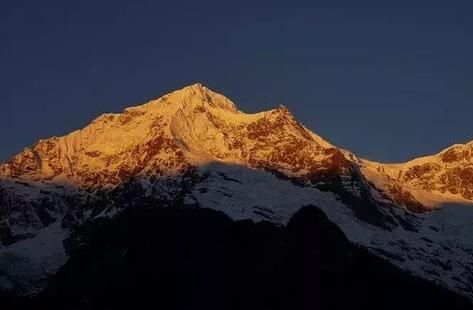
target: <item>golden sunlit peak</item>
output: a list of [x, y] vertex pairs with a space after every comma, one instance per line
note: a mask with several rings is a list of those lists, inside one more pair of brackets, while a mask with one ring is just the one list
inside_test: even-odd
[[215, 93], [203, 84], [199, 82], [196, 83], [192, 84], [186, 86], [179, 90], [177, 91], [184, 91], [188, 92], [204, 94], [209, 93]]
[[203, 85], [202, 83], [196, 83], [185, 87], [165, 96], [171, 101], [185, 104], [186, 105], [192, 104], [203, 105], [209, 105], [218, 108], [224, 109], [231, 112], [236, 113], [238, 110], [234, 103], [229, 99], [223, 95], [216, 92]]

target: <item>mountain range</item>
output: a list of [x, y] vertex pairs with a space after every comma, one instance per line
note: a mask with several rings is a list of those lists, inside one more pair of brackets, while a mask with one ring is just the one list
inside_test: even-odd
[[44, 139], [25, 149], [0, 166], [0, 287], [2, 291], [23, 296], [35, 296], [48, 287], [50, 279], [67, 264], [75, 250], [86, 244], [88, 239], [80, 232], [93, 223], [106, 222], [134, 209], [142, 207], [209, 209], [221, 212], [234, 221], [270, 222], [277, 227], [285, 227], [302, 207], [311, 206], [322, 212], [346, 237], [350, 243], [403, 271], [472, 300], [473, 294], [473, 142], [454, 145], [436, 154], [401, 163], [380, 163], [361, 158], [349, 151], [332, 144], [301, 124], [285, 106], [253, 114], [244, 113], [229, 99], [200, 84], [194, 84], [141, 105], [128, 108], [121, 113], [101, 115], [84, 128], [64, 136]]

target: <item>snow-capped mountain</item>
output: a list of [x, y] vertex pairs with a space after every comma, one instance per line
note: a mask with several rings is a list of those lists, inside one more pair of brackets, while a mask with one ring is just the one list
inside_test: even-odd
[[349, 239], [403, 268], [473, 298], [473, 240], [470, 227], [473, 222], [473, 209], [466, 204], [473, 204], [473, 143], [454, 146], [436, 155], [419, 159], [403, 164], [381, 164], [358, 158], [354, 154], [334, 146], [300, 124], [285, 107], [254, 114], [243, 113], [227, 98], [198, 83], [139, 106], [128, 108], [123, 113], [102, 115], [84, 128], [64, 136], [41, 140], [0, 166], [0, 242], [0, 288], [33, 294], [41, 289], [47, 276], [55, 272], [67, 259], [68, 248], [81, 241], [71, 239], [71, 233], [88, 221], [112, 217], [124, 208], [142, 205], [172, 206], [178, 204], [220, 210], [234, 219], [267, 220], [284, 225], [301, 206], [316, 205], [343, 230]]
[[364, 175], [378, 187], [388, 192], [394, 197], [399, 196], [399, 192], [410, 193], [414, 199], [422, 204], [421, 208], [435, 208], [440, 206], [444, 203], [470, 203], [473, 199], [473, 141], [466, 144], [459, 144], [448, 148], [435, 155], [415, 159], [406, 163], [396, 164], [387, 164], [377, 163], [366, 160], [362, 160], [360, 164]]
[[102, 115], [85, 128], [63, 137], [41, 140], [35, 146], [26, 149], [0, 168], [2, 177], [28, 181], [40, 181], [91, 188], [110, 188], [122, 183], [131, 177], [161, 176], [181, 173], [191, 166], [197, 166], [210, 161], [220, 161], [254, 167], [271, 168], [292, 176], [301, 176], [322, 175], [325, 170], [349, 170], [350, 164], [339, 150], [308, 130], [298, 123], [286, 108], [280, 107], [269, 111], [251, 115], [240, 112], [231, 101], [199, 84], [195, 84], [140, 106], [126, 109], [124, 113]]

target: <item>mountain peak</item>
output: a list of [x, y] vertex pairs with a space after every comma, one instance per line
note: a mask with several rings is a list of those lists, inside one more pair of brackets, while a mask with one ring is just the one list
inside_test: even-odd
[[190, 89], [199, 91], [204, 92], [209, 91], [209, 88], [202, 84], [203, 83], [198, 82], [184, 87], [183, 89]]
[[294, 115], [293, 115], [285, 105], [281, 104], [280, 103], [277, 107], [272, 110], [273, 113], [276, 113], [280, 115], [283, 115], [290, 118], [295, 119]]
[[[242, 164], [252, 167], [280, 170], [292, 175], [316, 174], [320, 170], [326, 168], [334, 154], [333, 147], [301, 125], [284, 106], [265, 112], [248, 115], [238, 110], [231, 100], [220, 94], [211, 90], [200, 83], [196, 83], [172, 92], [145, 104], [125, 109], [123, 113], [102, 115], [84, 128], [62, 137], [40, 141], [30, 149], [19, 154], [0, 168], [0, 176], [19, 178], [26, 180], [47, 180], [53, 182], [65, 182], [80, 186], [92, 187], [113, 186], [138, 175], [174, 175], [180, 171], [184, 171], [191, 165], [199, 165], [204, 162], [219, 161]], [[322, 159], [327, 160], [322, 164], [317, 163]]]
[[175, 91], [178, 92], [183, 92], [191, 95], [194, 94], [208, 94], [212, 91], [201, 83], [196, 83], [189, 85]]
[[205, 107], [209, 106], [226, 110], [234, 113], [238, 112], [238, 110], [234, 103], [229, 99], [223, 95], [216, 92], [203, 85], [202, 83], [197, 83], [190, 85], [164, 96], [169, 102], [176, 103], [184, 107], [189, 105], [193, 107]]

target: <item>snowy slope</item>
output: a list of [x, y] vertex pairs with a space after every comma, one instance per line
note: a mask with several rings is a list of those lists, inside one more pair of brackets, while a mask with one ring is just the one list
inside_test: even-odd
[[458, 144], [448, 148], [435, 155], [419, 158], [405, 163], [393, 164], [386, 164], [363, 160], [359, 163], [364, 175], [378, 187], [394, 196], [398, 195], [399, 189], [412, 194], [413, 198], [418, 201], [427, 209], [433, 209], [441, 207], [442, 204], [448, 203], [471, 204], [473, 200], [473, 141], [466, 144]]
[[67, 231], [60, 227], [60, 222], [56, 222], [45, 228], [39, 230], [35, 236], [31, 238], [19, 241], [9, 246], [0, 247], [0, 288], [4, 291], [28, 295], [33, 295], [41, 291], [47, 281], [47, 277], [53, 274], [66, 262], [67, 258], [66, 252], [63, 245], [63, 241], [67, 235]]
[[418, 231], [411, 231], [399, 226], [392, 230], [383, 229], [359, 219], [350, 208], [342, 203], [334, 193], [322, 192], [311, 186], [299, 187], [286, 180], [282, 180], [267, 172], [255, 170], [248, 170], [241, 167], [215, 164], [203, 169], [200, 173], [207, 174], [208, 178], [193, 189], [188, 201], [196, 201], [200, 206], [220, 210], [237, 220], [250, 218], [255, 221], [268, 220], [283, 224], [302, 206], [313, 205], [323, 210], [345, 233], [352, 242], [365, 246], [371, 251], [398, 266], [416, 275], [423, 277], [473, 298], [473, 241], [471, 237], [473, 232], [473, 207], [461, 205], [449, 205], [436, 212], [413, 215]]

